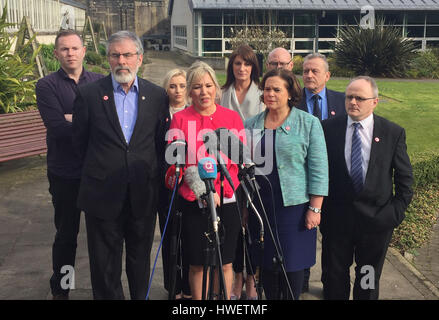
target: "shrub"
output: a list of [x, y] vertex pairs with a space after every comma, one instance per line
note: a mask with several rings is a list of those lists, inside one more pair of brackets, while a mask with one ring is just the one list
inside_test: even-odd
[[53, 53], [55, 48], [54, 44], [43, 44], [40, 51], [47, 69], [48, 69], [49, 72], [53, 72], [58, 70], [60, 68], [60, 64], [58, 60], [55, 58]]
[[93, 51], [87, 51], [85, 55], [85, 60], [87, 64], [97, 65], [101, 65], [103, 60], [102, 56], [99, 54]]
[[[5, 113], [21, 111], [30, 105], [34, 105], [36, 101], [35, 94], [35, 80], [33, 80], [34, 74], [33, 75], [35, 57], [38, 51], [34, 52], [27, 64], [23, 60], [25, 57], [18, 54], [12, 54], [11, 51], [13, 40], [5, 29], [13, 25], [6, 21], [7, 15], [7, 9], [6, 5], [0, 18], [0, 111]], [[24, 55], [32, 42], [28, 41], [24, 48], [20, 52]]]
[[356, 75], [368, 75], [377, 77], [404, 77], [409, 67], [410, 62], [413, 57], [415, 48], [413, 42], [408, 39], [404, 39], [401, 34], [401, 30], [393, 26], [384, 26], [384, 19], [376, 22], [375, 29], [363, 29], [358, 26], [346, 26], [339, 29], [339, 41], [336, 43], [334, 51], [337, 65], [354, 71]]
[[406, 212], [406, 217], [399, 227], [394, 230], [391, 245], [401, 252], [409, 251], [413, 252], [427, 241], [431, 235], [431, 231], [433, 226], [437, 220], [437, 216], [439, 205], [439, 153], [431, 152], [418, 154], [412, 161], [413, 165], [414, 183], [414, 196]]
[[439, 55], [433, 50], [427, 50], [422, 52], [417, 53], [410, 66], [410, 70], [408, 72], [408, 76], [415, 78], [434, 78], [439, 79]]
[[303, 73], [303, 60], [304, 60], [302, 56], [300, 55], [295, 55], [293, 58], [293, 70], [292, 70], [294, 74], [298, 75], [302, 75]]

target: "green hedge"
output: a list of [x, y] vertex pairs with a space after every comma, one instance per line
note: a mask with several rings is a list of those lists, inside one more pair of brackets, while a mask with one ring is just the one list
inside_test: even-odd
[[418, 154], [412, 158], [412, 162], [414, 178], [414, 195], [411, 203], [406, 212], [406, 218], [399, 227], [395, 229], [391, 243], [391, 246], [396, 248], [402, 253], [407, 251], [416, 254], [416, 249], [420, 247], [428, 241], [431, 235], [433, 226], [437, 220], [439, 207], [439, 152], [429, 152]]

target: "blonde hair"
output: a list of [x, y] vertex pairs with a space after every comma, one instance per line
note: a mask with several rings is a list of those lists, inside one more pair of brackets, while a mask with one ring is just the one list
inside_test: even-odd
[[186, 73], [185, 71], [181, 69], [176, 68], [171, 70], [165, 75], [165, 76], [163, 80], [163, 88], [167, 91], [169, 88], [170, 83], [171, 79], [177, 76], [181, 76], [185, 78], [186, 80]]
[[198, 80], [207, 73], [211, 78], [214, 83], [216, 90], [216, 95], [215, 99], [217, 103], [220, 101], [221, 93], [221, 89], [217, 80], [215, 72], [209, 65], [201, 61], [195, 61], [187, 71], [187, 93], [186, 91], [187, 101], [191, 102], [190, 94], [193, 88], [193, 83]]

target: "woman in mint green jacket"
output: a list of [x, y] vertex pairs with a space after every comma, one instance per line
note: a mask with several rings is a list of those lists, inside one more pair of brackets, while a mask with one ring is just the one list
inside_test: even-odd
[[[273, 189], [272, 191], [265, 179], [257, 178], [258, 182], [261, 187], [261, 195], [270, 224], [278, 237], [285, 267], [295, 300], [299, 298], [303, 281], [303, 270], [315, 264], [317, 227], [320, 222], [323, 198], [328, 192], [328, 165], [324, 135], [320, 122], [316, 117], [294, 107], [300, 101], [302, 92], [299, 83], [292, 72], [277, 68], [265, 74], [259, 88], [263, 91], [261, 99], [267, 107], [265, 111], [247, 120], [244, 125], [249, 131], [248, 143], [252, 145], [253, 159], [263, 173], [267, 176]], [[285, 277], [279, 271], [279, 264], [273, 263], [275, 252], [273, 242], [268, 232], [266, 232], [261, 279], [267, 299], [291, 299]], [[250, 212], [249, 221], [250, 234], [255, 237], [253, 244], [257, 243], [259, 232], [259, 226], [254, 216]], [[254, 262], [261, 261], [254, 244], [251, 250]]]

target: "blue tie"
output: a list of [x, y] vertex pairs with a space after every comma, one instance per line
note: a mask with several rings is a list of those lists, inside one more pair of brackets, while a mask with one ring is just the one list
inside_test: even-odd
[[351, 177], [353, 184], [355, 192], [357, 193], [361, 191], [363, 187], [363, 174], [362, 161], [361, 144], [361, 140], [358, 131], [362, 124], [359, 123], [353, 123], [354, 131], [352, 137], [351, 161]]

